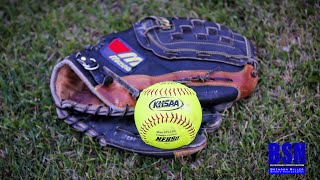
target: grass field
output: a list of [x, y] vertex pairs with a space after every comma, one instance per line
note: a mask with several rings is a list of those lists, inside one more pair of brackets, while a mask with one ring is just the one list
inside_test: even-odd
[[[196, 179], [239, 178], [250, 179], [285, 178], [314, 179], [320, 177], [320, 55], [320, 38], [319, 34], [320, 24], [320, 4], [315, 1], [268, 1], [258, 3], [254, 0], [233, 2], [203, 3], [199, 1], [126, 1], [91, 1], [34, 1], [2, 0], [0, 4], [0, 173], [0, 179], [24, 179], [31, 178], [42, 179], [46, 178], [103, 179], [107, 178], [114, 179]], [[177, 159], [167, 159], [147, 157], [109, 147], [103, 149], [93, 140], [73, 130], [57, 119], [49, 88], [49, 79], [53, 66], [57, 61], [89, 44], [94, 44], [103, 35], [128, 28], [132, 23], [148, 15], [197, 17], [227, 25], [255, 42], [260, 60], [259, 79], [257, 90], [250, 98], [239, 102], [223, 113], [224, 121], [218, 130], [208, 135], [209, 142], [207, 148], [194, 156]], [[277, 142], [281, 144], [286, 141], [290, 142], [305, 141], [307, 146], [307, 175], [286, 176], [268, 175], [268, 142]]]

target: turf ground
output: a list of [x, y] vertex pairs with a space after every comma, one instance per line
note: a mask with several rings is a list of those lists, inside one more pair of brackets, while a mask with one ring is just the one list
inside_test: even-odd
[[[255, 0], [241, 1], [220, 1], [215, 3], [196, 1], [111, 1], [36, 1], [0, 0], [0, 170], [0, 179], [54, 178], [97, 179], [141, 179], [209, 179], [224, 178], [265, 179], [288, 178], [311, 179], [319, 178], [320, 154], [320, 107], [320, 49], [319, 24], [320, 16], [319, 1], [269, 1], [259, 2]], [[49, 80], [52, 68], [57, 61], [89, 44], [94, 44], [102, 35], [128, 28], [130, 24], [148, 15], [196, 17], [224, 24], [253, 40], [258, 48], [258, 55], [260, 59], [259, 82], [257, 89], [251, 97], [238, 103], [223, 113], [224, 121], [218, 130], [208, 135], [209, 142], [207, 148], [194, 156], [177, 159], [167, 159], [146, 157], [112, 148], [101, 149], [95, 141], [74, 131], [65, 124], [57, 120], [49, 89]], [[307, 175], [287, 176], [268, 175], [268, 142], [296, 142], [306, 141]]]

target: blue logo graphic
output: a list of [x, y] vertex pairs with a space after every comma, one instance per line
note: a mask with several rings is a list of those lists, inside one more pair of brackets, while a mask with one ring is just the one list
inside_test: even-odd
[[126, 42], [119, 38], [115, 38], [111, 43], [105, 45], [100, 51], [100, 52], [104, 58], [110, 62], [118, 68], [124, 72], [131, 72], [131, 71], [145, 60], [145, 58], [127, 44]]
[[[294, 143], [292, 144], [288, 142], [284, 142], [281, 147], [278, 143], [269, 143], [268, 146], [269, 158], [268, 156], [269, 168], [269, 174], [305, 174], [306, 172], [305, 166], [306, 160], [306, 146], [305, 142]], [[281, 154], [282, 151], [282, 156]]]

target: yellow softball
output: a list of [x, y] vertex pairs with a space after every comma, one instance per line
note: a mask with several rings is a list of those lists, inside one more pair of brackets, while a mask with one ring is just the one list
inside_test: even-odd
[[145, 143], [158, 148], [167, 149], [174, 149], [191, 143], [194, 139], [200, 127], [202, 119], [202, 111], [200, 103], [194, 90], [182, 84], [174, 82], [160, 82], [147, 88], [142, 91], [136, 105], [134, 114], [135, 124], [142, 139]]

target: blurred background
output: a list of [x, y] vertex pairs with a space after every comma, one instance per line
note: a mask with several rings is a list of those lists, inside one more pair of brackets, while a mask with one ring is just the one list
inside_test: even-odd
[[[314, 179], [319, 176], [320, 150], [319, 140], [320, 136], [320, 102], [320, 39], [319, 35], [320, 23], [320, 8], [319, 1], [258, 1], [254, 0], [240, 1], [166, 1], [85, 1], [11, 0], [7, 1], [1, 0], [0, 5], [0, 155], [0, 179], [24, 179], [31, 178], [42, 179], [46, 178], [99, 179], [184, 179], [247, 178], [283, 178]], [[223, 122], [220, 128], [214, 132], [208, 134], [208, 143], [207, 148], [195, 155], [178, 159], [168, 159], [148, 157], [110, 147], [102, 148], [92, 139], [71, 129], [68, 125], [57, 119], [49, 88], [49, 81], [52, 69], [57, 62], [75, 51], [83, 49], [86, 45], [95, 44], [103, 35], [127, 29], [135, 22], [148, 15], [164, 16], [195, 17], [223, 24], [244, 35], [255, 43], [260, 61], [259, 82], [256, 91], [248, 99], [238, 102], [231, 108], [223, 112]], [[305, 141], [307, 146], [307, 175], [302, 175], [268, 176], [268, 142], [298, 142]]]

